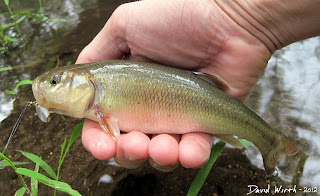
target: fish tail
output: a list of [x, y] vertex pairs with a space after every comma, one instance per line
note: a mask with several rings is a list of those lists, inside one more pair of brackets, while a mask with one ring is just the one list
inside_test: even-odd
[[294, 156], [298, 151], [297, 145], [291, 140], [284, 135], [281, 136], [277, 138], [278, 140], [274, 146], [268, 151], [266, 156], [264, 156], [264, 165], [267, 175], [271, 175], [274, 172], [278, 159], [283, 156]]

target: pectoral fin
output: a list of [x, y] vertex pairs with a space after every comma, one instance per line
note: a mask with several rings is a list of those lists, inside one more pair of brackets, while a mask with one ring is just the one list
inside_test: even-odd
[[100, 112], [96, 112], [96, 116], [98, 120], [100, 125], [104, 131], [106, 131], [109, 136], [116, 141], [120, 136], [120, 131], [118, 126], [117, 119], [115, 118], [110, 117], [106, 116], [102, 113]]
[[236, 148], [241, 149], [244, 147], [240, 142], [238, 139], [231, 135], [215, 135], [215, 137], [216, 137], [221, 140], [222, 140]]

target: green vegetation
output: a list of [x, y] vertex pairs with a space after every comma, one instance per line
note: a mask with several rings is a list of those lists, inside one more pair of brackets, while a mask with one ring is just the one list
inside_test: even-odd
[[[1, 153], [0, 154], [0, 158], [4, 160], [4, 162], [0, 162], [0, 166], [11, 166], [15, 171], [18, 176], [19, 180], [23, 187], [16, 191], [15, 195], [22, 196], [26, 193], [30, 195], [37, 196], [38, 194], [38, 182], [42, 183], [55, 189], [54, 194], [55, 196], [57, 190], [75, 196], [81, 195], [79, 192], [71, 188], [71, 186], [64, 182], [59, 181], [60, 170], [63, 162], [66, 156], [68, 151], [80, 133], [82, 129], [83, 123], [80, 123], [74, 127], [72, 134], [67, 145], [67, 136], [65, 137], [61, 152], [57, 174], [53, 170], [46, 162], [36, 155], [34, 154], [22, 151], [18, 151], [20, 152], [29, 159], [36, 164], [34, 171], [26, 168], [18, 168], [15, 166], [25, 164], [28, 162], [12, 162], [11, 160]], [[30, 189], [24, 181], [23, 176], [31, 177], [31, 182]], [[45, 171], [47, 175], [38, 172], [40, 167]]]
[[187, 196], [194, 196], [198, 195], [198, 194], [206, 179], [212, 167], [217, 159], [221, 153], [226, 143], [221, 141], [214, 145], [214, 146], [211, 150], [211, 152], [210, 157], [208, 161], [199, 171], [192, 184], [191, 185], [187, 194]]
[[[39, 8], [39, 13], [35, 13], [26, 11], [12, 11], [11, 7], [10, 6], [10, 0], [4, 0], [4, 2], [7, 8], [8, 12], [6, 13], [0, 14], [8, 18], [9, 24], [5, 25], [0, 24], [0, 51], [2, 51], [9, 56], [10, 52], [10, 43], [17, 42], [18, 42], [21, 37], [22, 33], [21, 29], [19, 28], [19, 24], [27, 18], [31, 18], [35, 19], [39, 21], [49, 21], [47, 20], [62, 22], [68, 22], [68, 20], [62, 19], [51, 19], [48, 17], [44, 15], [43, 7], [42, 4], [42, 0], [38, 0]], [[9, 32], [11, 32], [10, 36]], [[13, 34], [17, 33], [17, 35]]]
[[[205, 181], [212, 167], [217, 159], [221, 153], [226, 143], [222, 141], [216, 143], [211, 150], [210, 158], [209, 159], [207, 163], [199, 170], [197, 175], [193, 181], [193, 182], [191, 185], [187, 194], [187, 196], [197, 196]], [[255, 145], [251, 142], [243, 139], [239, 139], [240, 143], [244, 146], [246, 147], [248, 146], [252, 146]]]
[[2, 67], [1, 69], [0, 67], [0, 72], [10, 70], [13, 68], [11, 67]]
[[14, 95], [16, 94], [18, 89], [20, 86], [28, 84], [28, 85], [32, 85], [33, 81], [31, 80], [23, 80], [19, 82], [18, 82], [13, 90], [6, 90], [6, 93], [9, 94]]

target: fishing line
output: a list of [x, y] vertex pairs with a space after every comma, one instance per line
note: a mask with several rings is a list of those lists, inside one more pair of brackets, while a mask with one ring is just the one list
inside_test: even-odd
[[[2, 152], [2, 154], [6, 154], [5, 153], [12, 138], [16, 132], [19, 125], [25, 112], [26, 112], [27, 108], [33, 104], [37, 104], [36, 101], [29, 101], [25, 106], [21, 112], [16, 123], [15, 124], [12, 130], [5, 146]], [[1, 169], [3, 168], [5, 167], [1, 167]]]

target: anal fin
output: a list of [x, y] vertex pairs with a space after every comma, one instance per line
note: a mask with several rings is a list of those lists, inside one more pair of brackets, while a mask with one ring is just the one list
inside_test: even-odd
[[221, 140], [222, 140], [236, 148], [241, 149], [244, 147], [237, 138], [236, 138], [232, 135], [228, 135], [216, 134], [218, 135], [213, 135], [216, 137]]

